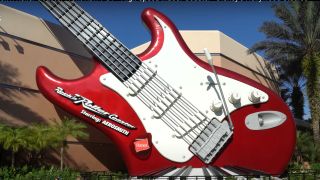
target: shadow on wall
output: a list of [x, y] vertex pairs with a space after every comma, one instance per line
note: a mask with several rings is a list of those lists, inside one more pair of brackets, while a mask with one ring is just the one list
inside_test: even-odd
[[[86, 123], [87, 128], [87, 132], [89, 135], [89, 139], [85, 140], [85, 141], [89, 143], [80, 143], [78, 144], [84, 147], [98, 160], [109, 170], [114, 172], [121, 171], [126, 171], [126, 167], [122, 158], [119, 152], [116, 148], [115, 146], [106, 135], [92, 125]], [[65, 155], [66, 159], [65, 161], [68, 165], [80, 167], [80, 169], [84, 171], [88, 170], [88, 167], [84, 164], [76, 164], [74, 160], [69, 156]], [[66, 117], [75, 118], [57, 106], [55, 106], [56, 111], [61, 118]], [[79, 122], [84, 122], [80, 120], [79, 120]]]
[[[48, 121], [29, 108], [28, 104], [18, 104], [16, 99], [21, 98], [21, 93], [24, 96], [43, 96], [35, 90], [32, 92], [23, 90], [23, 88], [29, 88], [18, 80], [20, 75], [17, 68], [3, 62], [0, 57], [0, 123], [11, 125], [37, 123], [44, 123]], [[95, 141], [99, 138], [99, 145], [92, 143], [84, 143], [78, 145], [84, 147], [98, 160], [107, 168], [112, 171], [125, 171], [126, 168], [120, 155], [115, 147], [105, 135], [92, 126], [88, 125], [88, 132], [90, 136], [89, 142]], [[70, 57], [74, 63], [83, 74], [87, 74], [91, 72], [94, 64], [91, 60], [91, 56], [80, 43], [75, 40], [69, 41], [73, 38], [66, 38], [64, 34], [68, 34], [68, 36], [73, 37], [73, 35], [59, 26], [48, 22], [43, 22], [48, 29], [60, 44], [67, 52], [62, 52], [70, 55]], [[59, 149], [55, 149], [45, 153], [46, 158], [42, 163], [53, 163], [58, 165], [60, 163], [59, 154]], [[88, 170], [87, 164], [80, 164], [66, 152], [65, 159], [66, 164], [75, 167], [80, 167], [81, 170]], [[0, 48], [2, 48], [6, 51], [10, 51], [14, 50], [13, 46], [0, 37]], [[24, 54], [24, 48], [12, 36], [11, 38], [14, 45], [19, 54]], [[66, 116], [70, 116], [69, 114], [57, 107], [55, 107], [60, 119]], [[22, 151], [20, 157], [21, 163], [29, 161], [25, 159]], [[79, 55], [71, 52], [76, 52], [77, 48], [84, 51]], [[7, 33], [1, 26], [0, 28], [0, 32]], [[10, 120], [11, 118], [15, 119], [14, 122]], [[2, 155], [0, 159], [4, 159]]]
[[[20, 104], [16, 103], [15, 99], [19, 98], [21, 93], [25, 96], [36, 96], [38, 93], [30, 92], [25, 90], [21, 90], [21, 89], [17, 87], [25, 87], [18, 79], [19, 74], [17, 69], [8, 64], [3, 63], [0, 58], [0, 110], [7, 115], [19, 120], [27, 124], [34, 122], [38, 123], [45, 122], [43, 118], [35, 112], [30, 109], [27, 104]], [[10, 121], [6, 118], [0, 116], [0, 122], [2, 123], [9, 124], [13, 125], [14, 123]], [[14, 85], [12, 86], [5, 86], [7, 85]]]
[[[24, 48], [14, 39], [12, 39], [15, 44], [16, 45], [14, 45], [16, 49], [20, 54], [24, 54]], [[3, 47], [5, 50], [10, 51], [10, 48], [9, 43], [7, 43], [1, 36], [0, 39], [0, 43]], [[1, 25], [0, 28], [0, 32], [3, 31], [1, 32], [7, 33], [7, 32]]]
[[[4, 63], [3, 63], [0, 58], [0, 83], [7, 84], [16, 85], [18, 86], [22, 84], [21, 82], [17, 80], [19, 75], [18, 70], [17, 68], [11, 66], [10, 64]], [[4, 89], [6, 95], [10, 97], [14, 95], [9, 89]]]
[[[93, 126], [86, 124], [88, 128], [87, 131], [90, 137], [87, 141], [91, 142], [95, 142], [99, 141], [98, 144], [94, 143], [86, 143], [80, 144], [83, 146], [98, 160], [107, 168], [112, 171], [125, 171], [126, 169], [125, 165], [119, 152], [107, 136]], [[71, 53], [69, 54], [71, 59], [78, 68], [82, 73], [84, 75], [89, 74], [92, 70], [94, 66], [93, 60], [88, 52], [84, 47], [81, 42], [75, 39], [73, 34], [57, 25], [49, 22], [43, 21], [44, 24], [66, 52], [76, 52], [80, 51], [81, 56]], [[61, 119], [65, 116], [73, 117], [63, 110], [56, 106], [55, 107], [56, 111]], [[70, 157], [66, 156], [66, 163], [72, 166], [76, 165]], [[76, 164], [83, 170], [87, 170], [88, 167], [86, 165], [82, 165]], [[65, 37], [65, 34], [68, 34], [68, 38]]]
[[[100, 131], [91, 125], [87, 124], [89, 136], [90, 137], [89, 142], [96, 142], [98, 138], [99, 144], [91, 143], [85, 143], [81, 144], [98, 160], [108, 169], [112, 171], [125, 171], [126, 169], [125, 165], [119, 152], [110, 140]], [[75, 36], [68, 31], [55, 24], [48, 22], [42, 21], [48, 29], [64, 49], [68, 52], [82, 51], [81, 54], [80, 61], [78, 56], [74, 54], [70, 53], [70, 57], [74, 63], [84, 75], [89, 74], [93, 68], [94, 63], [90, 55], [84, 47], [81, 42], [73, 38]], [[66, 112], [59, 108], [60, 107], [55, 106], [56, 111], [61, 119], [66, 115]], [[76, 165], [74, 160], [67, 156], [66, 163], [72, 166]], [[76, 164], [83, 170], [87, 170], [88, 166]], [[70, 38], [64, 38], [65, 34], [69, 34]], [[68, 116], [72, 115], [67, 115]]]
[[[19, 73], [17, 69], [8, 64], [3, 63], [0, 57], [0, 113], [0, 123], [3, 123], [11, 125], [37, 123], [44, 123], [48, 121], [28, 107], [28, 104], [18, 104], [16, 99], [21, 98], [21, 94], [28, 96], [43, 96], [37, 92], [32, 92], [21, 90], [19, 87], [27, 88], [24, 84], [18, 80], [19, 78]], [[95, 128], [89, 125], [88, 132], [91, 138], [89, 141], [95, 141], [91, 139], [99, 139], [99, 145], [90, 143], [78, 144], [84, 147], [98, 160], [107, 168], [112, 171], [125, 171], [125, 166], [119, 152], [106, 136]], [[84, 75], [90, 73], [93, 68], [94, 63], [91, 60], [91, 56], [88, 52], [84, 52], [79, 55], [71, 52], [77, 52], [75, 47], [79, 47], [80, 50], [86, 51], [78, 41], [74, 40], [69, 40], [73, 38], [65, 38], [65, 34], [67, 34], [71, 37], [73, 37], [73, 35], [55, 24], [44, 22], [46, 26], [60, 44], [67, 52], [62, 52], [70, 55], [70, 57], [74, 63]], [[69, 166], [80, 167], [81, 170], [88, 170], [87, 164], [78, 164], [74, 158], [75, 157], [69, 156], [66, 151], [65, 161]], [[57, 150], [52, 150], [50, 154], [48, 151], [46, 162], [50, 162], [59, 165], [59, 149]], [[2, 37], [0, 40], [0, 48], [4, 48], [5, 51], [11, 51], [13, 50], [8, 42], [7, 43]], [[12, 41], [13, 41], [18, 52], [24, 54], [24, 48], [11, 36]], [[70, 116], [69, 114], [59, 108], [55, 107], [60, 119], [66, 116]], [[6, 31], [0, 26], [2, 32]], [[15, 119], [13, 123], [11, 118]], [[22, 157], [21, 161], [24, 161]]]
[[[16, 120], [23, 122], [23, 124], [27, 124], [35, 122], [45, 122], [44, 119], [26, 105], [16, 103], [15, 99], [19, 98], [19, 95], [23, 94], [25, 96], [34, 96], [38, 95], [35, 92], [25, 91], [18, 88], [19, 87], [27, 87], [21, 83], [18, 79], [19, 75], [18, 69], [17, 69], [9, 64], [4, 63], [0, 58], [0, 119], [0, 123], [10, 125], [16, 125], [17, 121]], [[10, 163], [11, 152], [5, 150], [0, 147], [0, 166], [11, 164]], [[7, 42], [0, 36], [0, 48], [2, 48], [6, 51], [11, 51], [10, 44]], [[14, 39], [12, 39], [15, 44], [16, 49], [20, 54], [24, 54], [24, 48]], [[20, 156], [18, 155], [24, 152], [19, 152], [15, 162], [19, 163], [21, 161], [26, 161], [26, 159], [18, 157]], [[8, 116], [16, 119], [15, 121], [9, 120]], [[0, 26], [0, 30], [5, 33], [7, 32]], [[22, 157], [26, 157], [25, 155]]]
[[[1, 45], [5, 50], [10, 51], [10, 48], [9, 43], [7, 43], [1, 36], [0, 39], [0, 43]], [[1, 30], [1, 25], [0, 28]]]
[[[84, 171], [88, 169], [88, 167], [84, 164], [80, 164], [74, 160], [75, 159], [70, 158], [70, 154], [65, 151], [63, 158], [64, 163], [64, 167], [68, 167], [72, 169], [75, 169], [72, 167], [77, 167], [76, 169], [79, 171]], [[56, 149], [52, 149], [46, 152], [45, 157], [46, 155], [46, 161], [57, 165], [60, 164], [60, 148], [54, 148]], [[69, 148], [67, 147], [65, 150], [66, 150]], [[79, 167], [80, 165], [80, 169]]]
[[[7, 114], [16, 119], [18, 119], [26, 123], [26, 124], [35, 123], [44, 123], [45, 121], [43, 118], [36, 113], [32, 111], [33, 110], [24, 105], [19, 104], [14, 101], [2, 98], [1, 96], [0, 98], [0, 103], [1, 111], [2, 111]], [[2, 117], [2, 119], [0, 116], [0, 122], [7, 124], [16, 125], [11, 122]], [[1, 93], [1, 88], [0, 91]]]
[[[78, 40], [75, 39], [73, 34], [60, 26], [46, 21], [42, 21], [43, 24], [66, 52], [69, 52], [70, 57], [74, 63], [82, 73], [83, 74], [85, 75], [90, 73], [94, 66], [92, 56], [85, 48], [83, 44]], [[78, 55], [78, 58], [74, 57]]]

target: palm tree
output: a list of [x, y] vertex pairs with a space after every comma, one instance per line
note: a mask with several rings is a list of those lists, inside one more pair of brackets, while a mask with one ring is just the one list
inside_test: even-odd
[[295, 118], [302, 120], [304, 115], [304, 96], [303, 92], [305, 85], [306, 81], [304, 77], [300, 75], [295, 74], [291, 76], [287, 76], [289, 75], [285, 73], [280, 73], [279, 78], [280, 84], [280, 88], [281, 96], [284, 100], [290, 107], [292, 111]]
[[320, 153], [319, 152], [320, 150], [319, 145], [313, 143], [312, 139], [312, 135], [308, 132], [306, 132], [298, 131], [297, 133], [296, 152], [295, 161], [298, 163], [302, 164], [304, 162], [302, 161], [316, 162], [318, 161], [320, 157]]
[[65, 118], [60, 125], [50, 126], [43, 124], [34, 124], [30, 126], [18, 127], [11, 127], [1, 124], [0, 125], [0, 142], [5, 150], [11, 150], [12, 154], [11, 161], [12, 159], [11, 165], [14, 166], [15, 160], [15, 155], [19, 150], [23, 149], [36, 152], [38, 159], [41, 151], [48, 148], [52, 148], [61, 147], [60, 153], [61, 169], [63, 168], [63, 157], [64, 149], [66, 146], [66, 139], [68, 136], [72, 136], [75, 138], [87, 138], [88, 134], [83, 130], [87, 127], [84, 124], [78, 123], [74, 120]]
[[320, 118], [320, 91], [319, 87], [320, 81], [319, 75], [320, 67], [320, 2], [307, 2], [291, 1], [289, 5], [281, 3], [273, 6], [275, 14], [280, 20], [281, 22], [270, 21], [264, 22], [260, 29], [266, 36], [267, 39], [257, 43], [249, 50], [249, 53], [260, 51], [263, 51], [266, 59], [275, 64], [282, 67], [284, 69], [289, 66], [302, 71], [307, 80], [307, 84], [306, 88], [310, 106], [312, 120], [313, 136], [315, 143], [320, 144], [319, 122]]
[[62, 121], [62, 123], [58, 126], [57, 127], [60, 134], [60, 137], [62, 137], [62, 142], [60, 150], [60, 166], [61, 170], [63, 169], [63, 165], [64, 163], [63, 159], [64, 155], [64, 150], [67, 145], [66, 140], [68, 136], [71, 136], [75, 138], [80, 138], [85, 139], [83, 138], [88, 138], [88, 133], [85, 132], [86, 127], [84, 124], [76, 122], [75, 120], [65, 117]]
[[55, 126], [50, 126], [43, 124], [34, 124], [30, 126], [31, 132], [29, 138], [29, 145], [28, 149], [33, 151], [37, 151], [38, 152], [42, 150], [50, 147], [54, 148], [59, 146], [62, 138], [59, 131], [58, 130]]
[[5, 150], [11, 150], [11, 166], [13, 167], [15, 163], [15, 155], [19, 150], [24, 148], [27, 147], [28, 144], [26, 136], [27, 138], [28, 136], [30, 131], [29, 130], [27, 127], [12, 127], [1, 125], [0, 130], [1, 130], [0, 137], [0, 142]]
[[36, 161], [41, 164], [42, 163], [41, 159], [43, 154], [43, 150], [50, 148], [55, 148], [59, 147], [63, 138], [60, 133], [56, 127], [57, 126], [52, 126], [44, 124], [31, 124], [33, 125], [29, 126], [30, 132], [29, 136], [27, 137], [28, 141], [28, 144], [26, 148], [31, 153], [32, 157], [36, 157]]

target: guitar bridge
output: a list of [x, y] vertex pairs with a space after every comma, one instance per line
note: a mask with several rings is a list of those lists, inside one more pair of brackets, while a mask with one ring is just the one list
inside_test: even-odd
[[227, 121], [219, 122], [215, 119], [212, 119], [208, 124], [193, 142], [190, 146], [189, 148], [191, 152], [198, 156], [202, 161], [206, 163], [210, 163], [217, 153], [221, 150], [233, 133], [230, 129], [229, 125]]

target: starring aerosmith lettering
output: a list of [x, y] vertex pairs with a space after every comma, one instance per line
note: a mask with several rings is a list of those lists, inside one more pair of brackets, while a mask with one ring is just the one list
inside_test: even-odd
[[110, 113], [104, 110], [99, 106], [94, 104], [93, 101], [90, 100], [78, 94], [74, 94], [74, 95], [66, 93], [63, 88], [59, 87], [58, 86], [55, 90], [56, 93], [70, 100], [75, 104], [80, 105], [78, 104], [82, 104], [83, 108], [88, 110], [100, 116], [101, 117], [109, 119], [130, 129], [136, 129], [136, 127], [127, 122], [124, 121], [118, 118], [118, 115], [114, 114], [110, 114]]

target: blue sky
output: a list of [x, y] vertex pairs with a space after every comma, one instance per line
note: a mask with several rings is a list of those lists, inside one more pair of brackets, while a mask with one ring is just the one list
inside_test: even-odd
[[[123, 2], [78, 2], [78, 4], [104, 25], [107, 29], [122, 41], [127, 47], [131, 48], [141, 44], [150, 40], [149, 32], [141, 22], [140, 14], [146, 7], [152, 7], [167, 15], [176, 25], [180, 30], [219, 30], [247, 47], [251, 47], [254, 43], [264, 39], [264, 35], [257, 30], [265, 20], [275, 20], [274, 14], [271, 8], [272, 3], [268, 2], [208, 2], [131, 2], [125, 1]], [[48, 12], [37, 2], [1, 2], [1, 3], [39, 17], [58, 23], [49, 12]]]
[[[148, 7], [154, 8], [163, 13], [171, 19], [180, 30], [219, 30], [240, 43], [247, 47], [251, 47], [255, 43], [265, 39], [264, 34], [257, 31], [264, 21], [277, 20], [272, 9], [273, 2], [261, 2], [257, 1], [251, 2], [237, 2], [233, 1], [225, 2], [142, 2], [134, 2], [124, 1], [122, 2], [78, 2], [79, 5], [95, 18], [129, 48], [132, 48], [150, 40], [149, 32], [142, 23], [140, 15], [143, 10]], [[58, 23], [48, 11], [37, 2], [0, 2], [0, 3], [53, 22]], [[306, 105], [306, 118], [310, 118], [309, 109]]]

